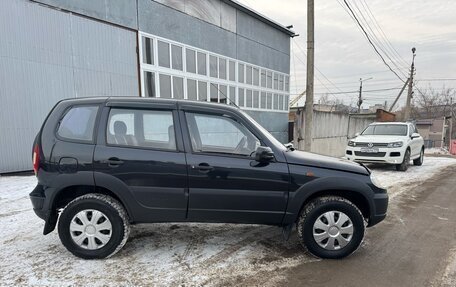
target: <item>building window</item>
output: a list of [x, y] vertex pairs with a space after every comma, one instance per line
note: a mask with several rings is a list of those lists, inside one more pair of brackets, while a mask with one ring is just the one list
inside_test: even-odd
[[210, 78], [211, 77], [217, 78], [218, 76], [218, 70], [217, 57], [210, 54], [209, 59]]
[[271, 93], [267, 93], [266, 101], [267, 105], [266, 104], [266, 109], [272, 109], [272, 95]]
[[158, 62], [159, 66], [167, 68], [170, 68], [170, 57], [169, 44], [161, 41], [158, 41]]
[[230, 86], [229, 89], [229, 97], [230, 101], [229, 104], [233, 104], [236, 105], [236, 88], [232, 86]]
[[252, 66], [247, 65], [246, 68], [246, 84], [252, 85]]
[[267, 87], [268, 89], [272, 89], [272, 73], [271, 71], [267, 71]]
[[171, 46], [172, 54], [172, 67], [173, 69], [182, 71], [183, 69], [182, 51], [182, 47], [174, 45]]
[[155, 73], [147, 71], [145, 71], [144, 74], [144, 87], [145, 97], [156, 97], [155, 86]]
[[230, 81], [234, 81], [236, 80], [235, 77], [236, 72], [235, 69], [236, 65], [234, 61], [229, 61], [229, 79]]
[[266, 92], [262, 92], [261, 95], [261, 99], [260, 108], [262, 109], [266, 109]]
[[238, 79], [239, 83], [244, 83], [245, 81], [245, 73], [244, 66], [245, 68], [244, 64], [239, 63], [238, 66]]
[[196, 73], [196, 55], [195, 51], [190, 49], [186, 49], [186, 71], [190, 73]]
[[220, 85], [219, 88], [219, 102], [222, 103], [227, 103], [228, 94], [227, 87], [226, 85]]
[[276, 91], [278, 88], [278, 74], [276, 73], [274, 73], [274, 85], [273, 87]]
[[219, 78], [222, 79], [227, 79], [226, 68], [227, 70], [226, 63], [226, 59], [220, 58], [219, 59]]
[[208, 101], [207, 96], [207, 83], [203, 81], [198, 81], [198, 100], [201, 101]]
[[192, 100], [197, 100], [197, 81], [192, 79], [187, 79], [187, 99]]
[[173, 76], [173, 98], [178, 99], [184, 99], [184, 91], [183, 82], [183, 78], [179, 77]]
[[154, 63], [154, 54], [153, 43], [153, 39], [146, 37], [143, 36], [142, 39], [142, 49], [143, 63], [153, 65]]
[[201, 52], [198, 52], [197, 55], [198, 70], [198, 74], [203, 75], [207, 75], [206, 60], [206, 54]]
[[259, 108], [259, 91], [253, 91], [253, 108]]
[[263, 69], [262, 68], [260, 77], [261, 87], [264, 87], [265, 89], [266, 85], [266, 71]]
[[244, 93], [244, 89], [240, 88], [238, 90], [238, 102], [239, 102], [238, 106], [243, 107], [244, 107], [245, 103]]
[[160, 95], [161, 98], [171, 98], [171, 76], [162, 74], [160, 74], [159, 77]]
[[247, 107], [251, 108], [252, 106], [252, 101], [253, 103], [252, 96], [252, 90], [247, 89], [246, 92], [246, 107]]
[[176, 43], [140, 32], [139, 43], [141, 59], [140, 63], [141, 73], [142, 97], [156, 97], [208, 101], [231, 104], [235, 104], [248, 109], [256, 109], [282, 111], [288, 111], [289, 87], [289, 76], [285, 74], [223, 56], [215, 55], [203, 50], [183, 44]]
[[273, 108], [274, 110], [278, 110], [278, 94], [274, 94], [273, 101]]
[[257, 68], [253, 68], [253, 85], [258, 86], [259, 86], [259, 69]]
[[218, 102], [218, 85], [214, 83], [210, 83], [210, 101], [213, 102]]
[[284, 89], [284, 76], [280, 74], [279, 77], [279, 84], [278, 89], [281, 91], [285, 90]]

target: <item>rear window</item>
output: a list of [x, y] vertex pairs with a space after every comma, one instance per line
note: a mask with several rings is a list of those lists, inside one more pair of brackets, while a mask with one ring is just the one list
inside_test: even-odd
[[57, 133], [60, 137], [71, 140], [84, 141], [90, 142], [93, 141], [93, 136], [96, 117], [98, 109], [98, 106], [78, 106], [72, 108], [68, 111], [60, 122]]

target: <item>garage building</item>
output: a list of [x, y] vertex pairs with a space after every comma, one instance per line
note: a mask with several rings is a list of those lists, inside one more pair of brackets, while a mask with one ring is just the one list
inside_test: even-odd
[[234, 103], [246, 111], [282, 142], [287, 141], [287, 130], [290, 74], [290, 37], [294, 37], [294, 32], [266, 17], [235, 1], [225, 0], [109, 0], [78, 1], [68, 0], [5, 0], [0, 2], [0, 106], [0, 173], [31, 170], [31, 148], [34, 137], [48, 112], [57, 101], [66, 98], [100, 96], [135, 96], [173, 98], [224, 103]]

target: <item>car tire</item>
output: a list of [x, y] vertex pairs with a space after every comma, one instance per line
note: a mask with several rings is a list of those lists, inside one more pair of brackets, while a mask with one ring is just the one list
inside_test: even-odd
[[396, 166], [396, 170], [399, 171], [407, 171], [409, 163], [410, 163], [410, 151], [411, 150], [407, 149], [404, 155], [403, 162], [401, 164], [397, 164]]
[[360, 210], [351, 202], [345, 198], [334, 196], [327, 196], [317, 198], [308, 203], [303, 209], [297, 223], [298, 237], [300, 242], [306, 250], [317, 257], [331, 259], [337, 259], [346, 257], [356, 251], [363, 241], [365, 230], [365, 223], [364, 218]]
[[58, 234], [63, 245], [75, 256], [85, 259], [101, 259], [110, 257], [119, 251], [125, 244], [128, 238], [130, 231], [128, 216], [122, 205], [116, 200], [110, 196], [99, 194], [86, 194], [75, 199], [68, 204], [63, 210], [60, 215], [58, 225]]
[[421, 166], [423, 164], [424, 158], [424, 148], [422, 148], [420, 153], [420, 157], [414, 160], [413, 159], [413, 164], [416, 166]]

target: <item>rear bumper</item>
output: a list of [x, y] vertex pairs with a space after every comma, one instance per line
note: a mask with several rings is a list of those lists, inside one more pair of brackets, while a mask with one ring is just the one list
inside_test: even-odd
[[49, 216], [49, 214], [48, 210], [43, 209], [45, 200], [45, 195], [44, 190], [42, 185], [37, 185], [35, 188], [29, 195], [33, 208], [33, 209], [37, 216], [46, 221]]
[[29, 195], [34, 211], [37, 216], [45, 221], [45, 225], [43, 230], [43, 234], [45, 235], [53, 231], [55, 227], [57, 220], [57, 214], [52, 210], [47, 208], [46, 202], [46, 198], [44, 188], [42, 185], [38, 184], [35, 188]]

